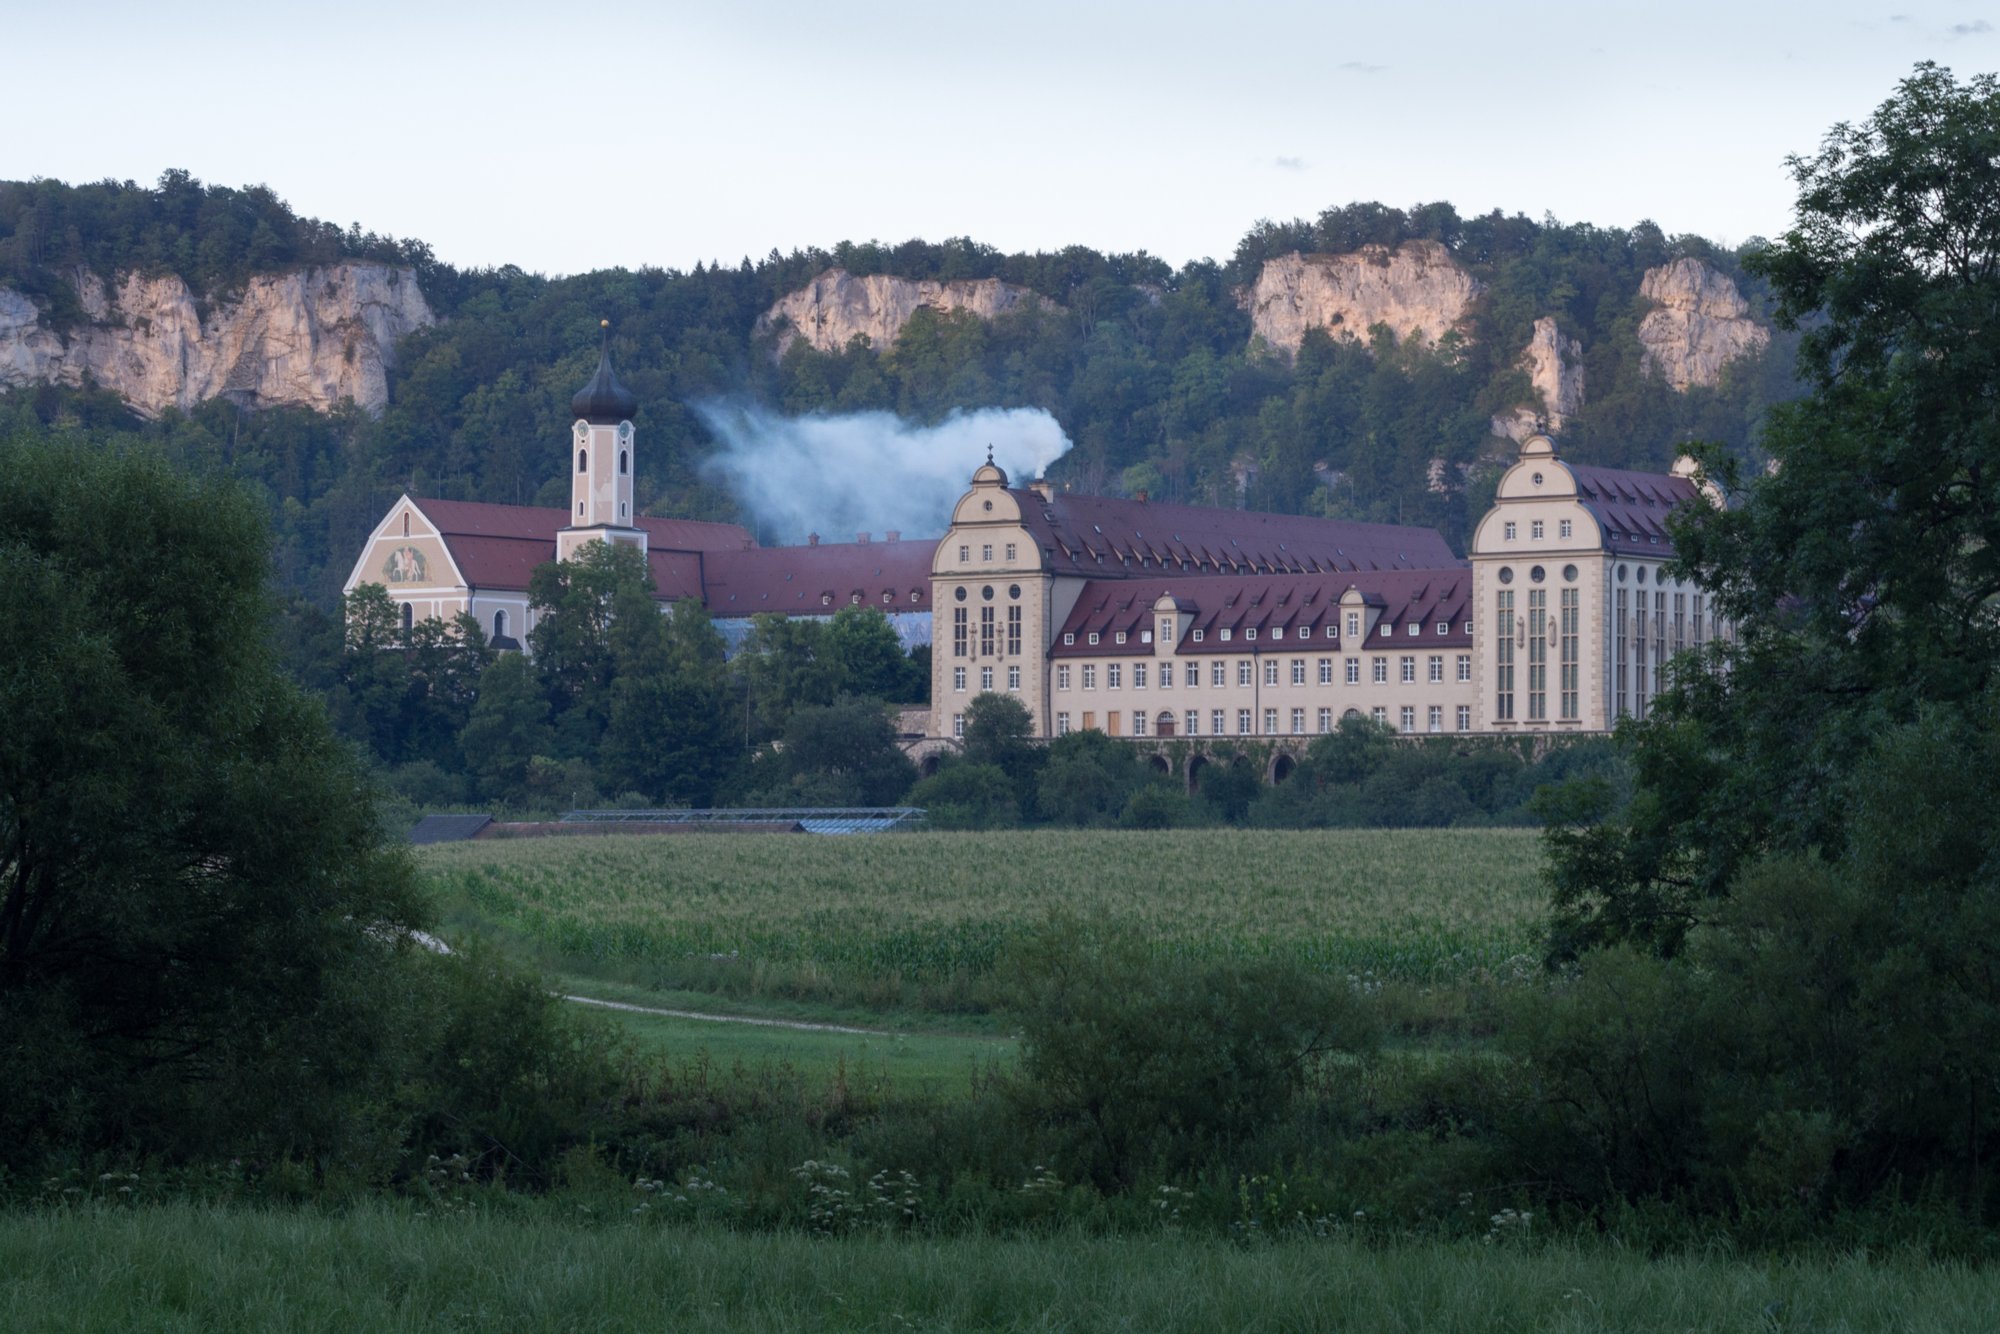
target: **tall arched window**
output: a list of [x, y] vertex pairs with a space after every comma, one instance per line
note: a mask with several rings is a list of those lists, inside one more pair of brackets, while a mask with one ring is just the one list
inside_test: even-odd
[[402, 515], [402, 535], [407, 538], [410, 534], [410, 517], [407, 511]]
[[508, 620], [507, 613], [504, 609], [495, 611], [493, 619], [493, 638], [497, 640], [506, 636]]
[[404, 603], [401, 609], [401, 620], [403, 632], [407, 633], [413, 630], [414, 616], [412, 604]]
[[588, 462], [588, 456], [586, 450], [580, 450], [577, 457], [577, 472], [582, 473], [587, 472]]
[[620, 475], [626, 475], [629, 470], [629, 451], [621, 450], [619, 458], [619, 471]]

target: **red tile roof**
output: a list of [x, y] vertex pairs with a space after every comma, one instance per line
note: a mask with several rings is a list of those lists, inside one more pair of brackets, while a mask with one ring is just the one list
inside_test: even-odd
[[[483, 590], [525, 590], [534, 567], [555, 559], [557, 534], [569, 520], [564, 509], [413, 498], [412, 502], [439, 531], [468, 585]], [[740, 550], [753, 542], [747, 531], [733, 524], [641, 516], [636, 525], [648, 534], [649, 564], [661, 599], [671, 600], [702, 595], [702, 553]]]
[[1675, 549], [1665, 523], [1668, 515], [1679, 506], [1693, 501], [1699, 494], [1694, 482], [1687, 478], [1584, 465], [1567, 465], [1577, 484], [1579, 499], [1598, 521], [1603, 530], [1606, 549], [1615, 554], [1671, 557]]
[[1027, 528], [1042, 548], [1046, 567], [1057, 573], [1107, 578], [1145, 577], [1163, 570], [1199, 574], [1314, 573], [1399, 568], [1429, 568], [1453, 564], [1457, 557], [1434, 529], [1190, 506], [1057, 492], [1049, 499], [1030, 489], [1012, 489]]
[[936, 539], [746, 549], [710, 554], [704, 564], [709, 612], [716, 617], [739, 617], [765, 612], [822, 615], [853, 604], [889, 612], [927, 612], [931, 609], [930, 576]]
[[[1469, 647], [1471, 578], [1469, 565], [1456, 561], [1443, 568], [1306, 575], [1178, 577], [1124, 580], [1093, 580], [1087, 583], [1051, 647], [1051, 657], [1151, 655], [1155, 646], [1140, 639], [1153, 626], [1152, 605], [1169, 594], [1183, 610], [1193, 612], [1188, 632], [1175, 651], [1190, 654], [1301, 651], [1309, 646], [1323, 650]], [[1338, 616], [1340, 598], [1351, 588], [1358, 589], [1370, 605], [1380, 609], [1377, 632], [1361, 644], [1344, 643]], [[1392, 637], [1379, 634], [1383, 625], [1394, 627]], [[1407, 634], [1412, 622], [1420, 627], [1417, 636]], [[1128, 637], [1122, 646], [1115, 639], [1121, 630]], [[1100, 637], [1096, 646], [1087, 641], [1093, 631]], [[1448, 626], [1445, 634], [1436, 633], [1440, 621]]]

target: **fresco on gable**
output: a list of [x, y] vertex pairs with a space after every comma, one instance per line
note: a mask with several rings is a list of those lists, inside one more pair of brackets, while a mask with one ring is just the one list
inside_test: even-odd
[[390, 584], [413, 583], [423, 583], [427, 581], [427, 562], [423, 552], [412, 546], [403, 546], [391, 550], [383, 563], [382, 572], [385, 581]]

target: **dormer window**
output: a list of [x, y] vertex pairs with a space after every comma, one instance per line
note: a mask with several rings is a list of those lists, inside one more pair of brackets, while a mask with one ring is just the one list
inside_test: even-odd
[[1450, 631], [1450, 623], [1447, 621], [1439, 621], [1436, 625], [1436, 633], [1440, 636], [1447, 636]]
[[1297, 637], [1302, 640], [1310, 639], [1310, 627], [1302, 625], [1298, 627]]
[[1073, 632], [1065, 632], [1063, 635], [1063, 643], [1066, 645], [1073, 645], [1075, 641], [1075, 636]]
[[1153, 642], [1153, 634], [1151, 630], [1140, 631], [1140, 642], [1143, 644], [1149, 644]]
[[1089, 632], [1088, 637], [1088, 643], [1094, 646], [1100, 643], [1100, 632]]
[[1246, 640], [1254, 641], [1257, 637], [1257, 631], [1255, 627], [1245, 629], [1244, 636]]
[[1406, 634], [1410, 637], [1415, 637], [1421, 634], [1421, 629], [1420, 622], [1414, 620], [1406, 624]]
[[1225, 643], [1230, 641], [1232, 632], [1230, 628], [1223, 628], [1220, 632], [1220, 640]]
[[1197, 629], [1192, 632], [1192, 640], [1196, 643], [1200, 643], [1204, 641], [1205, 633], [1202, 629]]
[[1346, 616], [1346, 632], [1349, 637], [1357, 638], [1361, 636], [1360, 621], [1360, 614], [1356, 612], [1349, 612]]
[[1126, 632], [1120, 631], [1115, 633], [1115, 643], [1122, 646], [1126, 641], [1127, 637]]
[[1337, 626], [1330, 620], [1325, 628], [1325, 636], [1330, 640], [1337, 638]]

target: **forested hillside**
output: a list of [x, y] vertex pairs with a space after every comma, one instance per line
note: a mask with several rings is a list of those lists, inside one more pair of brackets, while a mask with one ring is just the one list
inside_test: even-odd
[[[1172, 267], [1147, 254], [1004, 254], [971, 240], [844, 243], [693, 270], [612, 270], [555, 279], [511, 267], [467, 272], [436, 260], [424, 245], [298, 217], [268, 189], [211, 186], [170, 171], [155, 185], [0, 182], [0, 283], [31, 301], [42, 327], [66, 329], [89, 315], [77, 295], [86, 272], [114, 288], [121, 273], [177, 274], [209, 309], [257, 275], [366, 259], [410, 270], [439, 321], [397, 345], [386, 411], [243, 410], [224, 398], [143, 420], [101, 389], [22, 382], [0, 395], [0, 434], [61, 420], [104, 436], [151, 438], [184, 462], [238, 474], [263, 492], [273, 518], [281, 584], [329, 609], [361, 537], [399, 491], [527, 504], [559, 490], [568, 398], [592, 368], [598, 320], [611, 318], [619, 373], [641, 400], [640, 502], [656, 514], [735, 518], [735, 502], [698, 471], [713, 444], [690, 403], [736, 394], [794, 413], [884, 409], [932, 422], [961, 407], [1025, 406], [1051, 411], [1076, 446], [1050, 471], [1080, 489], [1146, 491], [1159, 498], [1435, 524], [1460, 545], [1510, 444], [1493, 436], [1493, 415], [1537, 400], [1520, 357], [1541, 317], [1579, 344], [1588, 394], [1562, 427], [1565, 454], [1583, 461], [1664, 467], [1682, 441], [1700, 437], [1747, 452], [1768, 404], [1790, 395], [1794, 340], [1782, 335], [1725, 368], [1718, 382], [1678, 391], [1647, 367], [1637, 328], [1654, 303], [1639, 293], [1646, 272], [1686, 255], [1737, 281], [1754, 315], [1766, 300], [1733, 253], [1641, 223], [1628, 231], [1498, 214], [1462, 219], [1450, 205], [1336, 207], [1312, 222], [1258, 223], [1225, 259]], [[1338, 254], [1410, 241], [1436, 242], [1480, 289], [1460, 322], [1434, 345], [1368, 330], [1342, 340], [1311, 331], [1294, 354], [1255, 339], [1244, 296], [1268, 260], [1293, 253]], [[918, 308], [892, 344], [821, 350], [757, 327], [772, 305], [831, 268], [910, 279], [1000, 279], [1041, 296], [995, 318]]]

